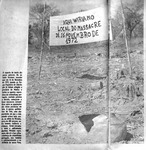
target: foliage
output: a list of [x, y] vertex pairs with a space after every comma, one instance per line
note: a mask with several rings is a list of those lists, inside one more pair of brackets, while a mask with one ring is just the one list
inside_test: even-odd
[[136, 0], [136, 3], [131, 6], [125, 5], [126, 20], [126, 23], [129, 36], [131, 38], [134, 33], [135, 28], [140, 24], [143, 18], [143, 14], [142, 9], [141, 7], [144, 5], [141, 6], [141, 3], [138, 3]]
[[[133, 0], [132, 3], [126, 3], [122, 4], [124, 5], [124, 11], [126, 26], [127, 33], [129, 38], [131, 39], [134, 35], [134, 37], [141, 36], [143, 36], [143, 0], [137, 1], [138, 0]], [[114, 36], [115, 37], [116, 37], [120, 35], [122, 35], [123, 26], [122, 22], [122, 18], [121, 9], [119, 9], [119, 11], [117, 13], [115, 18], [112, 18], [112, 24], [114, 31], [113, 30]]]
[[[33, 39], [37, 39], [37, 43], [40, 47], [41, 40], [42, 41], [41, 37], [42, 33], [42, 26], [44, 20], [44, 42], [47, 43], [49, 42], [49, 28], [50, 20], [50, 16], [55, 16], [60, 14], [60, 12], [54, 5], [50, 4], [51, 5], [45, 4], [45, 10], [44, 8], [44, 4], [38, 3], [37, 4], [31, 7], [30, 12], [30, 21], [29, 34], [29, 38], [30, 36], [29, 41], [31, 41]], [[28, 42], [31, 43], [33, 42]]]

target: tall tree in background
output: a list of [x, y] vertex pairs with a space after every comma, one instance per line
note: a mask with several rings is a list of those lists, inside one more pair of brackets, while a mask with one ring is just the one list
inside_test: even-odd
[[[142, 0], [134, 0], [130, 3], [123, 3], [123, 6], [125, 19], [127, 34], [128, 38], [130, 39], [134, 36], [142, 36], [143, 30], [143, 11], [144, 1]], [[114, 36], [115, 38], [121, 34], [123, 34], [123, 28], [122, 19], [122, 15], [120, 11], [120, 8], [115, 17], [116, 18], [112, 18], [112, 24], [114, 31]]]
[[49, 28], [50, 20], [50, 16], [55, 16], [60, 14], [60, 11], [56, 8], [57, 7], [51, 4], [50, 5], [46, 4], [45, 5], [45, 13], [44, 10], [44, 5], [40, 3], [39, 3], [35, 5], [30, 8], [30, 17], [29, 34], [29, 43], [31, 43], [30, 41], [34, 39], [34, 38], [37, 39], [37, 45], [40, 46], [41, 44], [42, 38], [41, 34], [42, 36], [42, 25], [44, 20], [44, 41], [47, 45], [49, 41]]
[[[129, 65], [129, 74], [132, 78], [132, 73], [131, 58], [130, 53], [132, 49], [131, 48], [131, 42], [133, 37], [142, 37], [143, 29], [143, 9], [144, 1], [142, 0], [133, 0], [129, 2], [125, 2], [124, 0], [119, 0], [121, 1], [121, 5], [119, 5], [119, 8], [116, 14], [115, 18], [112, 19], [112, 28], [113, 26], [114, 36], [115, 40], [114, 41], [121, 35], [123, 36], [125, 40], [122, 41], [125, 41], [126, 50], [127, 54], [127, 58]], [[123, 51], [124, 49], [123, 50], [121, 49], [120, 51]]]
[[138, 0], [140, 1], [134, 0], [134, 3], [130, 4], [125, 4], [124, 7], [125, 16], [126, 22], [126, 26], [128, 33], [130, 39], [131, 39], [137, 26], [142, 27], [138, 25], [140, 25], [140, 24], [143, 20], [143, 0]]

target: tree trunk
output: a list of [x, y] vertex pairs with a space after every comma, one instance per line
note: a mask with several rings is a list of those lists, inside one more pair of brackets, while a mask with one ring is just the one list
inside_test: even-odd
[[127, 52], [127, 57], [129, 65], [129, 72], [130, 78], [132, 76], [132, 72], [131, 63], [130, 52], [128, 44], [127, 34], [126, 29], [126, 25], [124, 12], [122, 0], [121, 1], [122, 14], [123, 22], [123, 29], [124, 33], [125, 41]]

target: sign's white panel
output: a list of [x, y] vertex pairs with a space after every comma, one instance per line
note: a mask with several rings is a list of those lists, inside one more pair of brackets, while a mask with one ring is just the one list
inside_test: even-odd
[[50, 46], [65, 45], [79, 44], [107, 40], [108, 38], [108, 25], [107, 8], [105, 7], [100, 7], [95, 9], [87, 11], [76, 13], [73, 14], [60, 16], [50, 17]]

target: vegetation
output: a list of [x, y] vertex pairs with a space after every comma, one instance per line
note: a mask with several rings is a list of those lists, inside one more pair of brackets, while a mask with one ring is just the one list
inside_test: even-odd
[[[28, 77], [27, 108], [27, 123], [26, 127], [27, 133], [27, 143], [36, 143], [57, 144], [61, 143], [70, 144], [76, 143], [77, 144], [85, 144], [85, 141], [78, 141], [68, 134], [71, 130], [72, 125], [77, 123], [79, 116], [86, 114], [105, 114], [107, 111], [107, 81], [106, 77], [107, 70], [106, 66], [107, 60], [107, 52], [108, 44], [104, 42], [88, 43], [88, 44], [61, 46], [51, 47], [50, 51], [43, 51], [43, 59], [42, 66], [41, 79], [38, 83], [38, 68], [40, 61], [40, 51], [38, 52], [34, 46], [29, 46]], [[121, 143], [143, 143], [144, 139], [144, 82], [143, 51], [143, 1], [132, 0], [132, 3], [123, 3], [123, 12], [120, 7], [114, 19], [112, 17], [112, 22], [114, 37], [114, 41], [110, 46], [110, 68], [109, 73], [110, 77], [110, 89], [111, 113], [114, 113], [122, 122], [126, 122], [127, 126], [127, 132], [131, 134], [131, 138], [121, 141]], [[34, 39], [41, 50], [42, 39], [47, 44], [49, 37], [49, 16], [59, 15], [59, 10], [51, 5], [45, 5], [45, 12], [44, 9], [44, 5], [38, 4], [31, 8], [30, 15], [30, 44], [32, 39]], [[124, 36], [123, 18], [125, 19], [124, 23], [126, 31], [126, 36], [130, 50], [129, 54], [131, 63], [130, 64], [132, 75], [129, 74], [128, 61], [126, 53], [125, 36]], [[89, 143], [93, 142], [94, 137], [88, 141]], [[44, 29], [44, 35], [41, 34]], [[44, 19], [44, 27], [42, 30], [43, 24]]]
[[[144, 1], [142, 0], [139, 1], [135, 0], [133, 1], [131, 2], [133, 3], [124, 3], [123, 8], [124, 8], [124, 12], [126, 25], [126, 29], [128, 34], [128, 38], [131, 39], [133, 37], [138, 37], [138, 36], [142, 37], [143, 35], [143, 11]], [[116, 18], [112, 18], [112, 25], [114, 34], [114, 38], [118, 37], [118, 36], [123, 34], [123, 26], [122, 19], [121, 6], [118, 6], [121, 8], [119, 8], [115, 17]]]
[[[59, 8], [58, 10], [53, 4], [47, 5], [49, 4], [45, 4], [45, 7], [44, 4], [39, 3], [35, 5], [30, 8], [30, 17], [29, 34], [29, 43], [31, 44], [35, 42], [36, 40], [37, 46], [41, 47], [40, 46], [42, 41], [42, 30], [44, 30], [44, 41], [47, 45], [49, 41], [49, 32], [50, 16], [55, 16], [60, 14]], [[44, 20], [44, 29], [42, 29], [43, 22]]]

